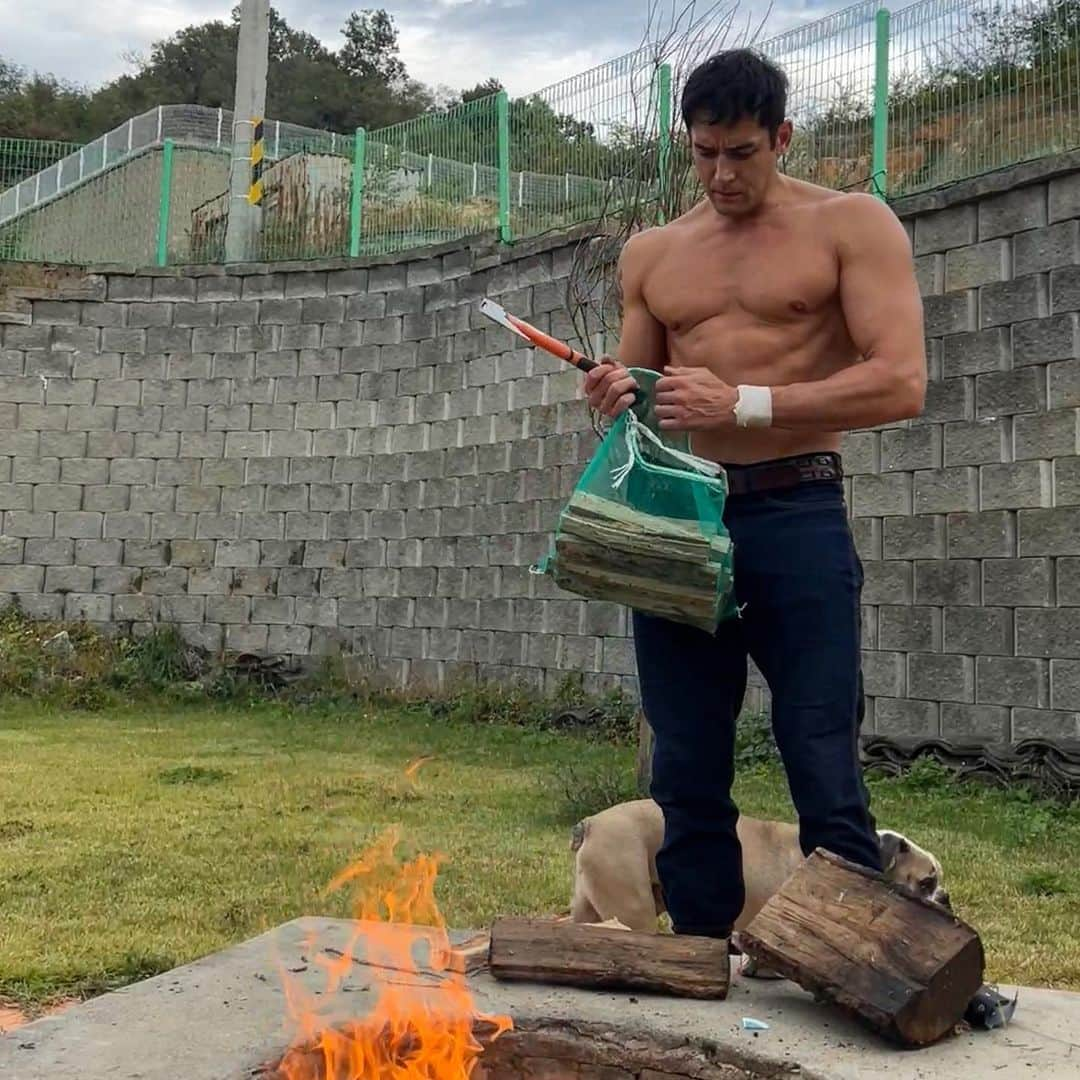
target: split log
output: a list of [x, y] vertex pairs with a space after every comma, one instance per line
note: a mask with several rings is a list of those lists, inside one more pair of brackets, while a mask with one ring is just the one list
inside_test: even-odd
[[532, 918], [505, 918], [492, 924], [488, 964], [491, 974], [499, 980], [537, 982], [597, 989], [633, 990], [704, 999], [722, 999], [727, 997], [730, 975], [728, 940], [684, 935], [662, 935], [605, 926]]
[[740, 949], [749, 956], [852, 1015], [894, 1042], [909, 1046], [931, 1045], [955, 1027], [982, 984], [985, 960], [982, 942], [974, 930], [941, 905], [923, 899], [876, 874], [820, 848], [796, 869], [737, 938]]
[[656, 514], [616, 500], [577, 490], [559, 517], [555, 544], [554, 579], [561, 588], [585, 597], [606, 600], [713, 631], [722, 599], [731, 589], [731, 538], [724, 533], [709, 532], [709, 524]]

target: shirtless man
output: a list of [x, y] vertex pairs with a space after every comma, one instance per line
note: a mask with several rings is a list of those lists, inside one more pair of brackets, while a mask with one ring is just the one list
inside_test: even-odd
[[651, 795], [664, 811], [664, 839], [655, 863], [675, 932], [728, 938], [745, 898], [733, 798], [735, 724], [745, 691], [749, 655], [771, 687], [772, 723], [800, 824], [799, 846], [806, 855], [818, 846], [880, 871], [876, 830], [857, 755], [863, 710], [860, 640], [861, 567], [848, 525], [839, 452], [841, 432], [916, 417], [923, 407], [927, 379], [922, 306], [907, 235], [890, 208], [869, 194], [837, 192], [781, 175], [776, 163], [791, 141], [784, 74], [749, 50], [731, 50], [703, 63], [688, 79], [680, 104], [705, 198], [679, 219], [632, 236], [618, 263], [623, 316], [618, 354], [587, 375], [586, 392], [590, 406], [613, 418], [631, 403], [634, 384], [625, 367], [660, 369], [655, 395], [661, 428], [689, 432], [694, 453], [725, 464], [730, 488], [724, 520], [735, 544], [734, 583], [740, 615], [722, 623], [716, 635], [637, 612], [632, 618], [642, 705], [654, 734]]

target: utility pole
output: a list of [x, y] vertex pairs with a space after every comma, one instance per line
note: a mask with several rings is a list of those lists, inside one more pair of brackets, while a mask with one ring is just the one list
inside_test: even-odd
[[226, 261], [232, 263], [257, 259], [262, 221], [262, 186], [260, 176], [263, 150], [262, 131], [265, 110], [269, 44], [269, 0], [241, 0], [241, 4], [230, 173], [229, 204], [226, 239]]

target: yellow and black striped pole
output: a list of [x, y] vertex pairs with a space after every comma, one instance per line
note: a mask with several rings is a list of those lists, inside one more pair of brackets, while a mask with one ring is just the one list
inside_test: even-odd
[[251, 154], [251, 181], [248, 198], [249, 202], [255, 206], [260, 206], [263, 198], [263, 175], [265, 155], [264, 128], [264, 120], [260, 118], [253, 122], [253, 130]]

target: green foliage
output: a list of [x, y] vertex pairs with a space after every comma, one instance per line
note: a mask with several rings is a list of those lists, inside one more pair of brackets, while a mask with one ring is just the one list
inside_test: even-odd
[[769, 717], [765, 714], [744, 713], [739, 719], [736, 728], [736, 769], [752, 768], [774, 764], [779, 761], [779, 752], [775, 742]]
[[540, 786], [550, 801], [552, 821], [563, 826], [571, 826], [582, 819], [617, 804], [639, 798], [634, 772], [619, 761], [604, 760], [593, 762], [569, 763], [553, 770]]
[[[136, 70], [94, 90], [69, 83], [51, 74], [30, 73], [0, 56], [0, 137], [63, 140], [86, 144], [130, 118], [165, 102], [229, 108], [233, 107], [239, 8], [234, 8], [230, 21], [214, 20], [185, 27], [168, 38], [154, 42], [145, 56], [131, 58]], [[277, 119], [326, 130], [348, 132], [359, 126], [378, 128], [419, 114], [435, 105], [434, 91], [409, 78], [398, 54], [397, 28], [384, 9], [352, 12], [343, 24], [341, 48], [332, 51], [311, 34], [292, 28], [275, 9], [271, 9], [267, 114]]]
[[274, 663], [254, 664], [208, 655], [188, 645], [174, 626], [165, 625], [140, 638], [106, 636], [84, 623], [61, 624], [30, 619], [14, 605], [0, 611], [0, 695], [38, 700], [56, 707], [100, 711], [133, 700], [159, 700], [192, 704], [213, 702], [249, 706], [269, 700], [303, 708], [317, 703], [325, 707], [380, 706], [409, 707], [435, 720], [483, 726], [516, 726], [542, 732], [576, 732], [595, 742], [628, 746], [637, 739], [636, 706], [619, 693], [587, 694], [580, 675], [568, 675], [550, 695], [526, 686], [504, 686], [479, 680], [460, 683], [437, 693], [389, 689], [351, 671], [341, 659], [326, 658], [322, 665], [304, 672], [283, 674]]

